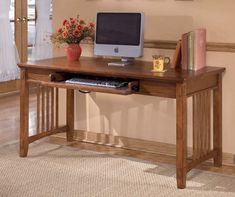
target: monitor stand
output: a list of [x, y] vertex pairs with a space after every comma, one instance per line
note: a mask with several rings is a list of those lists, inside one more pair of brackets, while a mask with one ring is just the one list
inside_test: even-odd
[[131, 58], [123, 57], [122, 56], [121, 61], [114, 62], [110, 62], [109, 61], [108, 66], [119, 66], [123, 67], [127, 65], [133, 64], [134, 62], [134, 58]]

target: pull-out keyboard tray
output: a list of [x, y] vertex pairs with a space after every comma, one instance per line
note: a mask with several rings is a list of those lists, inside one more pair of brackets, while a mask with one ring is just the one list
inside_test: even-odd
[[48, 84], [49, 86], [51, 82], [52, 84], [62, 88], [68, 88], [80, 90], [82, 92], [98, 92], [109, 93], [126, 95], [134, 93], [138, 91], [139, 87], [139, 83], [137, 80], [127, 79], [108, 77], [102, 77], [83, 75], [73, 75], [65, 73], [51, 73], [49, 77], [49, 81]]

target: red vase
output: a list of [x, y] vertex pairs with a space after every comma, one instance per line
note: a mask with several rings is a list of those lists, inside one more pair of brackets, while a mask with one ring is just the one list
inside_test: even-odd
[[67, 57], [68, 61], [75, 61], [79, 60], [79, 59], [81, 55], [82, 50], [79, 44], [69, 44], [65, 49], [65, 53]]

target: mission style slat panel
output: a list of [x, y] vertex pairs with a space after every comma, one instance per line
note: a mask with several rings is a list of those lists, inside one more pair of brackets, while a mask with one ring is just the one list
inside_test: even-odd
[[[36, 132], [37, 134], [50, 132], [56, 129], [58, 129], [59, 125], [58, 122], [59, 116], [58, 111], [59, 113], [59, 106], [58, 102], [59, 102], [58, 88], [55, 88], [43, 86], [41, 84], [37, 84], [36, 87], [36, 113], [37, 117], [36, 122]], [[30, 138], [33, 139], [35, 138]]]
[[193, 95], [193, 159], [199, 159], [204, 156], [211, 151], [211, 90], [206, 90]]

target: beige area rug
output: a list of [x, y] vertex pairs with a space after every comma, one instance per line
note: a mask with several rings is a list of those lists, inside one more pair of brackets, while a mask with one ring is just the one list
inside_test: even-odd
[[26, 197], [30, 196], [39, 197], [45, 197], [49, 196], [58, 197], [149, 197], [170, 197], [172, 196], [177, 197], [181, 196], [190, 197], [206, 196], [207, 197], [218, 197], [235, 196], [235, 177], [206, 172], [197, 170], [193, 170], [188, 176], [187, 185], [187, 189], [179, 190], [176, 187], [175, 172], [175, 166], [169, 165], [152, 163], [125, 157], [113, 156], [96, 152], [81, 150], [71, 147], [51, 144], [44, 142], [30, 145], [29, 157], [25, 158], [18, 157], [18, 144], [16, 143], [0, 147], [0, 197]]

